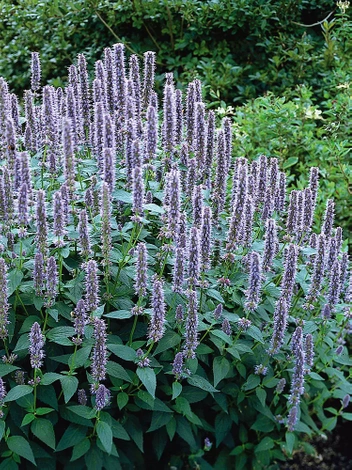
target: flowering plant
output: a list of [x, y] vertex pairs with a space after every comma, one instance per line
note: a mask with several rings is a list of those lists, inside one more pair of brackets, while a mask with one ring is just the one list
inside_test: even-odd
[[124, 46], [116, 43], [95, 66], [93, 83], [89, 81], [84, 55], [70, 68], [67, 88], [41, 87], [39, 55], [32, 54], [32, 89], [24, 93], [25, 120], [20, 115], [17, 97], [9, 92], [6, 82], [0, 78], [0, 143], [2, 162], [0, 180], [1, 246], [0, 271], [0, 327], [3, 361], [0, 367], [0, 451], [3, 468], [52, 467], [54, 460], [67, 468], [144, 468], [146, 461], [181, 468], [186, 462], [206, 468], [274, 468], [298, 447], [313, 450], [303, 437], [334, 429], [339, 416], [350, 421], [352, 414], [346, 411], [352, 387], [348, 381], [352, 364], [346, 344], [351, 328], [351, 279], [348, 256], [340, 227], [334, 228], [334, 201], [328, 199], [323, 222], [313, 220], [319, 184], [319, 168], [311, 167], [308, 187], [288, 193], [286, 179], [277, 159], [261, 155], [250, 163], [246, 158], [232, 155], [232, 128], [229, 116], [218, 122], [213, 111], [206, 112], [200, 80], [189, 83], [185, 97], [175, 87], [172, 75], [167, 73], [161, 113], [154, 87], [155, 53], [146, 52], [142, 77], [137, 58], [131, 55], [127, 72]]

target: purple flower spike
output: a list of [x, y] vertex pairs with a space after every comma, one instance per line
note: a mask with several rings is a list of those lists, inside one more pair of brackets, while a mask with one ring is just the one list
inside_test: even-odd
[[94, 330], [93, 337], [95, 341], [92, 355], [91, 374], [95, 382], [100, 382], [101, 380], [105, 380], [106, 376], [107, 352], [106, 343], [106, 325], [103, 319], [95, 318], [94, 321]]
[[148, 336], [151, 341], [157, 342], [163, 337], [165, 329], [164, 322], [165, 324], [165, 305], [163, 287], [163, 281], [155, 278], [153, 283], [152, 302], [152, 310], [153, 308], [152, 316], [149, 327]]
[[136, 216], [143, 217], [144, 212], [143, 208], [144, 194], [144, 187], [143, 176], [142, 171], [140, 167], [135, 167], [132, 172], [133, 188], [133, 197], [132, 210]]
[[217, 136], [217, 163], [216, 170], [215, 185], [213, 191], [213, 208], [214, 222], [218, 220], [219, 214], [223, 211], [225, 203], [225, 193], [227, 176], [226, 169], [225, 137], [223, 130], [219, 130]]
[[135, 291], [137, 296], [142, 297], [146, 296], [147, 290], [147, 283], [148, 279], [147, 270], [147, 249], [145, 243], [140, 243], [137, 245], [136, 252], [137, 259], [136, 266], [136, 272]]
[[208, 112], [207, 127], [206, 145], [205, 156], [205, 162], [203, 174], [204, 176], [204, 181], [208, 181], [211, 176], [214, 154], [215, 132], [215, 114], [212, 110]]
[[188, 298], [188, 304], [186, 321], [185, 330], [185, 342], [184, 351], [185, 357], [190, 358], [195, 358], [195, 351], [199, 343], [198, 340], [198, 308], [197, 293], [193, 290], [189, 290], [187, 294]]
[[180, 214], [180, 175], [178, 170], [172, 169], [168, 176], [169, 207], [168, 212], [168, 230], [170, 234], [171, 238], [175, 239], [177, 238], [179, 222]]
[[47, 233], [48, 233], [46, 212], [45, 201], [45, 192], [42, 190], [38, 190], [37, 194], [36, 211], [36, 227], [37, 225], [36, 239], [38, 250], [42, 252], [44, 257], [46, 253], [47, 241]]
[[46, 305], [50, 307], [55, 303], [55, 299], [57, 295], [58, 291], [58, 273], [57, 266], [55, 258], [52, 256], [47, 259], [47, 273], [46, 298]]
[[341, 289], [341, 270], [340, 263], [337, 259], [332, 267], [330, 278], [328, 296], [328, 300], [331, 310], [334, 311], [335, 307], [339, 301]]
[[143, 105], [143, 109], [146, 110], [150, 104], [151, 96], [154, 89], [155, 62], [155, 52], [148, 51], [144, 53], [144, 75], [143, 90], [142, 99]]
[[298, 415], [297, 417], [298, 411], [298, 406], [294, 406], [290, 409], [289, 414], [287, 420], [287, 424], [288, 430], [289, 432], [293, 432], [297, 423]]
[[298, 253], [297, 245], [291, 244], [285, 251], [285, 260], [284, 271], [281, 283], [281, 294], [285, 299], [288, 307], [290, 306], [294, 287], [297, 267]]
[[195, 155], [197, 160], [198, 170], [201, 175], [203, 174], [205, 161], [206, 132], [205, 113], [205, 105], [201, 102], [197, 102], [195, 106]]
[[8, 320], [8, 313], [9, 307], [7, 289], [7, 267], [5, 262], [3, 258], [0, 258], [0, 338], [4, 340], [8, 335], [8, 330], [7, 326], [10, 322]]
[[84, 330], [85, 326], [88, 324], [88, 318], [84, 300], [80, 299], [78, 302], [74, 311], [74, 326], [77, 337], [81, 340], [81, 339], [84, 335]]
[[39, 90], [40, 86], [41, 75], [41, 71], [39, 53], [37, 52], [32, 52], [31, 55], [31, 88], [33, 92], [35, 92]]
[[261, 262], [260, 255], [256, 252], [252, 252], [251, 256], [249, 282], [248, 290], [246, 292], [246, 297], [245, 308], [253, 312], [257, 307], [259, 303], [260, 299], [259, 292], [260, 294], [261, 280]]
[[19, 194], [18, 203], [18, 219], [19, 223], [22, 227], [26, 227], [28, 223], [28, 214], [29, 210], [28, 203], [28, 193], [27, 184], [23, 183], [21, 186]]
[[175, 143], [176, 118], [175, 103], [175, 98], [174, 87], [170, 85], [166, 85], [164, 91], [164, 106], [163, 123], [162, 127], [163, 131], [163, 142], [164, 152], [168, 155], [168, 159], [173, 155]]
[[225, 318], [222, 323], [222, 327], [221, 328], [223, 332], [229, 336], [231, 335], [232, 331], [231, 325], [230, 324], [228, 320], [228, 319]]
[[172, 373], [174, 374], [176, 379], [178, 380], [182, 378], [183, 370], [183, 365], [184, 361], [183, 358], [183, 354], [182, 352], [178, 352], [175, 356], [173, 363]]
[[54, 223], [53, 222], [54, 229], [54, 233], [56, 237], [61, 238], [64, 236], [66, 232], [65, 227], [65, 215], [63, 211], [63, 205], [62, 196], [60, 191], [57, 191], [54, 195], [53, 213]]
[[266, 223], [265, 241], [263, 259], [263, 269], [267, 271], [272, 267], [273, 260], [278, 251], [279, 245], [277, 233], [277, 227], [275, 219], [268, 219]]
[[309, 187], [312, 193], [312, 198], [313, 210], [314, 210], [316, 202], [318, 189], [319, 185], [319, 168], [315, 167], [311, 167], [310, 172], [310, 176]]
[[331, 236], [332, 228], [333, 228], [334, 216], [334, 211], [335, 205], [334, 200], [330, 199], [327, 201], [326, 210], [324, 215], [324, 219], [322, 227], [321, 232], [326, 238], [327, 239]]
[[85, 268], [86, 273], [85, 290], [86, 288], [85, 302], [86, 308], [89, 313], [97, 309], [99, 305], [99, 288], [97, 272], [97, 264], [95, 260], [91, 260], [86, 263]]
[[195, 112], [196, 94], [195, 83], [191, 82], [188, 86], [187, 92], [186, 111], [186, 116], [187, 138], [187, 142], [191, 150], [193, 150], [194, 131], [195, 119]]
[[156, 156], [158, 136], [158, 119], [156, 110], [153, 106], [148, 106], [146, 117], [145, 140], [145, 160], [150, 163], [152, 163]]
[[201, 225], [202, 219], [203, 201], [202, 186], [198, 185], [194, 187], [193, 192], [192, 202], [193, 214], [193, 225], [199, 228]]
[[304, 392], [304, 377], [305, 371], [304, 367], [305, 361], [305, 355], [303, 346], [302, 335], [302, 331], [299, 326], [294, 333], [294, 338], [292, 338], [292, 345], [294, 344], [295, 365], [291, 384], [291, 390], [288, 402], [292, 407], [290, 411], [288, 421], [290, 430], [294, 429], [296, 423], [296, 419], [290, 420], [291, 413], [296, 414], [291, 410], [297, 407], [297, 412], [299, 405], [300, 401], [300, 397]]
[[83, 406], [86, 406], [87, 402], [87, 397], [86, 393], [84, 389], [79, 389], [77, 393], [77, 399], [79, 404]]
[[111, 392], [102, 384], [100, 384], [95, 394], [95, 408], [99, 411], [109, 405], [111, 398]]
[[212, 212], [210, 207], [207, 206], [203, 208], [201, 230], [201, 270], [204, 271], [210, 268], [210, 260], [212, 249]]
[[287, 325], [288, 312], [288, 308], [286, 300], [283, 296], [277, 300], [274, 312], [274, 321], [273, 332], [271, 342], [271, 346], [268, 352], [269, 355], [273, 355], [278, 353], [284, 342], [284, 337]]
[[107, 265], [109, 264], [109, 256], [111, 249], [111, 226], [110, 222], [111, 210], [111, 197], [109, 187], [105, 181], [102, 186], [101, 203], [101, 220], [102, 224], [101, 228], [101, 232], [102, 252], [104, 260], [104, 264]]
[[71, 201], [74, 197], [75, 189], [75, 166], [74, 147], [73, 134], [71, 126], [71, 121], [67, 119], [63, 119], [63, 124], [62, 134], [63, 144], [64, 166], [64, 171], [67, 187]]
[[197, 285], [199, 279], [200, 269], [200, 250], [199, 231], [196, 227], [192, 227], [190, 231], [190, 237], [188, 253], [188, 260], [189, 258], [188, 267], [188, 282], [189, 286]]
[[45, 339], [41, 331], [40, 325], [36, 321], [32, 326], [30, 331], [29, 338], [30, 344], [29, 348], [31, 368], [39, 368], [42, 366], [45, 355], [43, 350], [44, 342], [45, 344]]
[[126, 107], [126, 84], [125, 61], [125, 48], [124, 44], [120, 43], [113, 46], [113, 51], [115, 63], [115, 110], [120, 113], [123, 120], [125, 115]]
[[286, 194], [286, 176], [284, 172], [279, 172], [279, 181], [278, 186], [276, 190], [275, 197], [274, 207], [277, 212], [281, 212], [284, 211], [285, 206]]
[[87, 211], [84, 209], [82, 209], [79, 215], [79, 220], [78, 229], [80, 244], [81, 253], [83, 257], [87, 257], [90, 255], [91, 251], [91, 247], [89, 234], [88, 227], [88, 222]]
[[103, 150], [104, 172], [104, 180], [108, 185], [111, 193], [114, 191], [115, 187], [115, 159], [113, 151], [111, 148], [106, 148]]
[[182, 91], [178, 89], [176, 90], [175, 91], [175, 112], [176, 116], [175, 137], [175, 141], [176, 145], [180, 145], [182, 141], [183, 135], [183, 110], [182, 95]]
[[35, 292], [37, 296], [41, 296], [43, 294], [45, 282], [45, 273], [44, 260], [42, 252], [38, 251], [35, 255], [34, 262], [34, 270], [33, 274], [34, 282]]
[[82, 108], [83, 124], [86, 136], [89, 132], [91, 122], [90, 99], [90, 89], [88, 77], [87, 66], [85, 56], [82, 54], [78, 54], [78, 63], [79, 81], [81, 98]]
[[314, 302], [319, 295], [324, 275], [325, 261], [325, 254], [326, 246], [325, 237], [321, 233], [318, 237], [317, 253], [315, 256], [314, 261], [314, 269], [310, 286], [306, 300], [305, 307], [307, 307], [313, 302]]
[[183, 306], [180, 304], [176, 307], [175, 318], [177, 322], [182, 322], [184, 319], [184, 313]]
[[177, 247], [176, 250], [176, 254], [174, 267], [173, 274], [173, 291], [176, 292], [182, 293], [182, 289], [184, 281], [184, 274], [185, 256], [184, 248], [182, 247]]

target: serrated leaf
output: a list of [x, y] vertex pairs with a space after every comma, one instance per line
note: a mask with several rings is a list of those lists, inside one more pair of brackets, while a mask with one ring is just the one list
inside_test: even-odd
[[41, 385], [49, 385], [56, 381], [57, 380], [61, 379], [63, 377], [61, 374], [50, 372], [44, 374], [42, 379], [41, 381]]
[[163, 337], [159, 342], [157, 347], [153, 355], [154, 356], [166, 350], [174, 348], [174, 347], [180, 343], [181, 339], [181, 338], [178, 334], [171, 330], [166, 332], [166, 333]]
[[65, 403], [69, 403], [68, 402], [76, 392], [79, 384], [79, 382], [77, 378], [73, 376], [61, 376], [60, 379], [65, 401]]
[[19, 367], [8, 364], [0, 364], [0, 377], [3, 377], [10, 373], [14, 372], [14, 371], [19, 369]]
[[215, 421], [215, 426], [216, 446], [218, 447], [222, 441], [226, 438], [227, 435], [230, 431], [233, 423], [232, 420], [229, 415], [223, 412], [217, 414]]
[[104, 315], [104, 317], [115, 319], [128, 319], [132, 317], [132, 312], [128, 310], [119, 310], [117, 311], [111, 312]]
[[65, 346], [72, 346], [72, 342], [67, 338], [74, 336], [75, 332], [75, 328], [68, 326], [62, 326], [60, 327], [56, 327], [50, 330], [47, 334], [47, 338], [51, 341], [57, 344]]
[[187, 380], [189, 384], [195, 387], [197, 387], [205, 391], [212, 393], [219, 392], [216, 388], [211, 385], [211, 383], [202, 377], [197, 375], [188, 378]]
[[80, 458], [80, 457], [84, 455], [89, 451], [91, 444], [90, 445], [90, 440], [87, 438], [77, 444], [73, 447], [72, 456], [70, 460], [71, 462], [76, 460]]
[[27, 413], [24, 417], [21, 424], [21, 427], [29, 424], [35, 419], [35, 415], [32, 413]]
[[256, 453], [258, 452], [265, 451], [269, 450], [273, 448], [275, 444], [272, 438], [268, 437], [264, 437], [261, 441], [255, 448], [254, 452]]
[[213, 364], [214, 386], [216, 387], [221, 380], [224, 379], [230, 370], [230, 364], [228, 360], [223, 356], [219, 356], [214, 358]]
[[44, 407], [40, 407], [36, 409], [36, 415], [40, 415], [39, 416], [47, 414], [55, 410], [52, 408]]
[[165, 413], [156, 411], [154, 411], [152, 415], [152, 419], [151, 424], [147, 432], [152, 432], [164, 426], [172, 419], [173, 415], [169, 413]]
[[148, 203], [150, 204], [144, 204], [143, 208], [148, 211], [154, 213], [161, 214], [165, 213], [165, 210], [163, 209], [164, 208], [153, 203]]
[[127, 393], [123, 392], [122, 392], [117, 395], [117, 404], [120, 410], [122, 410], [127, 404], [129, 400], [129, 397]]
[[265, 403], [267, 395], [267, 392], [262, 388], [257, 388], [256, 390], [256, 394], [262, 406], [265, 407]]
[[68, 361], [68, 364], [72, 371], [73, 370], [80, 367], [81, 367], [86, 363], [89, 358], [90, 352], [91, 352], [91, 348], [90, 346], [88, 347], [84, 347], [79, 349], [76, 353], [71, 355]]
[[255, 326], [250, 326], [246, 333], [254, 339], [259, 342], [263, 344], [264, 344], [264, 340], [261, 331]]
[[181, 394], [182, 390], [182, 385], [178, 382], [173, 382], [172, 387], [172, 400], [173, 400]]
[[52, 423], [48, 419], [38, 418], [32, 422], [31, 426], [31, 430], [34, 435], [40, 440], [50, 447], [55, 450], [55, 435]]
[[292, 432], [286, 432], [286, 436], [285, 434], [286, 440], [286, 447], [289, 454], [290, 455], [292, 454], [296, 438], [295, 434]]
[[7, 292], [9, 298], [15, 291], [21, 283], [22, 280], [24, 276], [22, 272], [18, 269], [16, 268], [9, 272], [7, 276], [8, 281], [7, 288]]
[[17, 385], [8, 392], [3, 401], [6, 402], [14, 401], [33, 392], [33, 387], [28, 385]]
[[257, 387], [260, 383], [260, 377], [257, 375], [251, 374], [248, 378], [244, 385], [243, 383], [242, 390], [244, 391], [251, 390]]
[[96, 426], [96, 430], [98, 437], [100, 440], [103, 447], [108, 454], [110, 454], [112, 450], [113, 435], [112, 432], [111, 427], [106, 423], [100, 420], [97, 424]]
[[155, 398], [156, 384], [156, 376], [154, 370], [149, 367], [145, 367], [145, 368], [138, 367], [136, 373], [139, 378], [147, 390], [153, 398]]
[[132, 361], [134, 362], [136, 358], [136, 351], [132, 348], [126, 345], [125, 345], [108, 344], [107, 347], [111, 352], [121, 359], [125, 360], [126, 361]]
[[36, 462], [31, 448], [30, 445], [24, 437], [20, 436], [10, 436], [7, 440], [6, 442], [8, 446], [11, 451], [28, 460], [34, 464], [36, 466]]
[[299, 161], [298, 157], [289, 157], [288, 159], [284, 161], [282, 166], [284, 170], [293, 166]]
[[91, 419], [95, 417], [96, 415], [96, 410], [82, 405], [76, 405], [72, 406], [69, 406], [66, 408], [73, 412], [79, 416], [80, 416], [87, 419]]
[[0, 422], [0, 443], [2, 439], [5, 432], [5, 423], [2, 419]]
[[128, 382], [132, 382], [131, 378], [130, 377], [126, 371], [121, 365], [116, 363], [112, 361], [108, 361], [106, 369], [107, 370], [107, 374], [113, 377], [121, 379]]
[[132, 203], [132, 194], [121, 189], [119, 189], [114, 192], [114, 196], [117, 200], [128, 203]]
[[86, 436], [87, 430], [89, 428], [74, 424], [69, 424], [68, 428], [65, 431], [56, 449], [57, 452], [61, 451], [74, 446], [83, 440]]

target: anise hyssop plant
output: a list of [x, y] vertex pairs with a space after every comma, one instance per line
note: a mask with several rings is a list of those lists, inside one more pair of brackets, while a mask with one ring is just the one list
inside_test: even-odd
[[184, 93], [175, 87], [173, 75], [167, 73], [161, 101], [154, 89], [155, 53], [145, 52], [142, 73], [138, 56], [132, 55], [127, 61], [123, 44], [115, 44], [96, 63], [90, 80], [84, 55], [70, 68], [67, 88], [42, 87], [39, 54], [33, 52], [31, 89], [24, 92], [23, 106], [0, 77], [0, 331], [2, 363], [0, 367], [0, 469], [54, 468], [56, 463], [66, 469], [104, 469], [158, 468], [247, 469], [276, 468], [298, 448], [314, 451], [306, 438], [334, 429], [338, 418], [352, 420], [347, 409], [352, 391], [348, 336], [351, 332], [351, 277], [348, 255], [341, 228], [334, 226], [334, 200], [327, 200], [323, 221], [314, 216], [319, 184], [319, 169], [311, 167], [308, 187], [290, 191], [279, 159], [261, 155], [252, 161], [232, 153], [232, 121], [227, 116], [221, 120], [203, 101], [201, 81], [193, 80]]

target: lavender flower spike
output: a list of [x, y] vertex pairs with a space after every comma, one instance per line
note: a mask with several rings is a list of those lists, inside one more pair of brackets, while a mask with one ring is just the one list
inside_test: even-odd
[[334, 200], [330, 199], [327, 201], [326, 210], [324, 215], [324, 219], [321, 231], [323, 235], [328, 239], [331, 235], [334, 219], [334, 211], [335, 205]]
[[197, 293], [193, 290], [188, 290], [188, 305], [186, 322], [185, 333], [185, 340], [184, 353], [187, 358], [195, 358], [195, 350], [199, 344], [198, 339], [198, 317], [197, 308], [198, 310]]
[[150, 104], [151, 95], [153, 91], [154, 87], [155, 62], [155, 52], [148, 51], [144, 53], [144, 81], [143, 86], [142, 99], [143, 109], [146, 110]]
[[48, 233], [46, 212], [45, 203], [45, 192], [42, 190], [38, 190], [37, 194], [36, 211], [36, 223], [37, 227], [36, 240], [39, 251], [45, 256], [47, 243], [47, 233]]
[[157, 342], [163, 337], [165, 328], [164, 324], [165, 322], [165, 305], [163, 287], [163, 282], [156, 277], [153, 284], [152, 301], [152, 307], [153, 311], [152, 316], [149, 327], [148, 336], [151, 341]]
[[83, 257], [87, 257], [90, 255], [91, 251], [91, 247], [89, 234], [88, 227], [88, 222], [87, 211], [84, 209], [82, 209], [79, 215], [79, 220], [78, 229], [80, 244], [81, 253]]
[[185, 255], [184, 257], [185, 252], [183, 248], [178, 246], [176, 249], [176, 254], [174, 267], [173, 274], [173, 291], [176, 292], [182, 293], [182, 288], [184, 280], [184, 275]]
[[203, 208], [202, 218], [201, 233], [201, 266], [202, 272], [210, 268], [210, 260], [212, 244], [212, 233], [211, 235], [212, 227], [212, 212], [210, 207], [207, 206]]
[[97, 264], [95, 260], [91, 260], [86, 263], [85, 267], [86, 273], [86, 279], [85, 286], [86, 288], [85, 303], [87, 311], [91, 312], [98, 308], [99, 302], [99, 289], [97, 273]]
[[40, 86], [41, 75], [41, 71], [39, 53], [37, 52], [32, 52], [31, 57], [31, 88], [33, 92], [35, 92], [39, 90]]
[[46, 301], [46, 305], [50, 307], [55, 303], [55, 299], [57, 295], [58, 291], [58, 275], [57, 266], [55, 258], [52, 256], [47, 259], [47, 280]]
[[277, 300], [274, 312], [274, 325], [272, 337], [271, 342], [271, 346], [267, 353], [270, 355], [277, 354], [283, 344], [284, 340], [284, 335], [286, 330], [288, 314], [288, 308], [286, 300], [283, 296]]
[[259, 294], [261, 285], [261, 261], [260, 256], [257, 252], [253, 252], [251, 255], [249, 282], [248, 290], [246, 292], [246, 299], [245, 306], [247, 310], [254, 311], [257, 307], [260, 300]]
[[30, 344], [29, 348], [31, 368], [39, 368], [42, 366], [45, 355], [42, 348], [44, 347], [45, 339], [41, 331], [40, 325], [36, 322], [32, 325], [29, 336]]
[[314, 366], [313, 365], [314, 359], [314, 346], [313, 337], [311, 334], [307, 334], [305, 338], [305, 354], [306, 364], [310, 367]]
[[35, 255], [34, 260], [34, 270], [33, 274], [34, 282], [35, 292], [37, 296], [41, 296], [43, 294], [45, 281], [45, 273], [44, 260], [42, 252], [38, 251]]
[[200, 250], [199, 231], [196, 227], [192, 227], [190, 233], [189, 252], [188, 250], [189, 255], [188, 272], [188, 282], [190, 286], [194, 286], [198, 283], [200, 271]]
[[291, 301], [293, 293], [293, 289], [295, 284], [295, 279], [297, 267], [298, 254], [298, 250], [296, 245], [290, 244], [286, 251], [285, 256], [285, 262], [284, 271], [281, 284], [281, 295], [286, 298], [287, 306], [290, 306]]
[[81, 339], [82, 336], [84, 336], [84, 329], [88, 322], [88, 318], [86, 310], [85, 303], [83, 299], [80, 299], [77, 303], [76, 307], [73, 314], [74, 320], [74, 326], [77, 337], [76, 341], [75, 342], [80, 344], [82, 340]]
[[144, 213], [143, 209], [144, 191], [144, 185], [142, 171], [140, 167], [135, 167], [132, 172], [133, 186], [133, 197], [132, 210], [136, 216], [142, 217]]
[[4, 340], [8, 335], [8, 331], [7, 326], [10, 322], [8, 320], [8, 313], [9, 307], [7, 289], [7, 267], [5, 262], [3, 258], [0, 258], [0, 338]]
[[[298, 411], [298, 407], [300, 402], [300, 397], [304, 392], [304, 372], [305, 354], [303, 346], [302, 337], [302, 328], [298, 326], [294, 334], [295, 338], [295, 345], [293, 351], [295, 355], [295, 363], [293, 375], [291, 385], [291, 391], [290, 396], [288, 402], [293, 408], [297, 407], [296, 411]], [[290, 411], [288, 423], [289, 431], [293, 431], [296, 423], [296, 412]]]
[[178, 352], [175, 356], [173, 363], [173, 367], [172, 372], [175, 376], [176, 380], [178, 380], [182, 378], [183, 368], [183, 354], [182, 352]]
[[106, 376], [107, 352], [106, 343], [106, 325], [103, 319], [95, 318], [94, 321], [94, 331], [93, 335], [95, 342], [92, 355], [91, 374], [95, 382], [100, 382], [101, 380], [105, 380]]
[[267, 219], [266, 224], [265, 243], [264, 247], [263, 262], [263, 269], [268, 270], [271, 268], [273, 260], [278, 250], [279, 246], [276, 221], [273, 219]]
[[147, 249], [145, 243], [139, 243], [136, 250], [137, 254], [136, 270], [135, 293], [140, 297], [144, 297], [146, 294], [147, 282], [148, 278], [147, 273]]
[[96, 391], [95, 398], [96, 399], [95, 404], [95, 408], [99, 411], [103, 409], [105, 407], [110, 403], [111, 395], [110, 391], [102, 384], [101, 383]]

